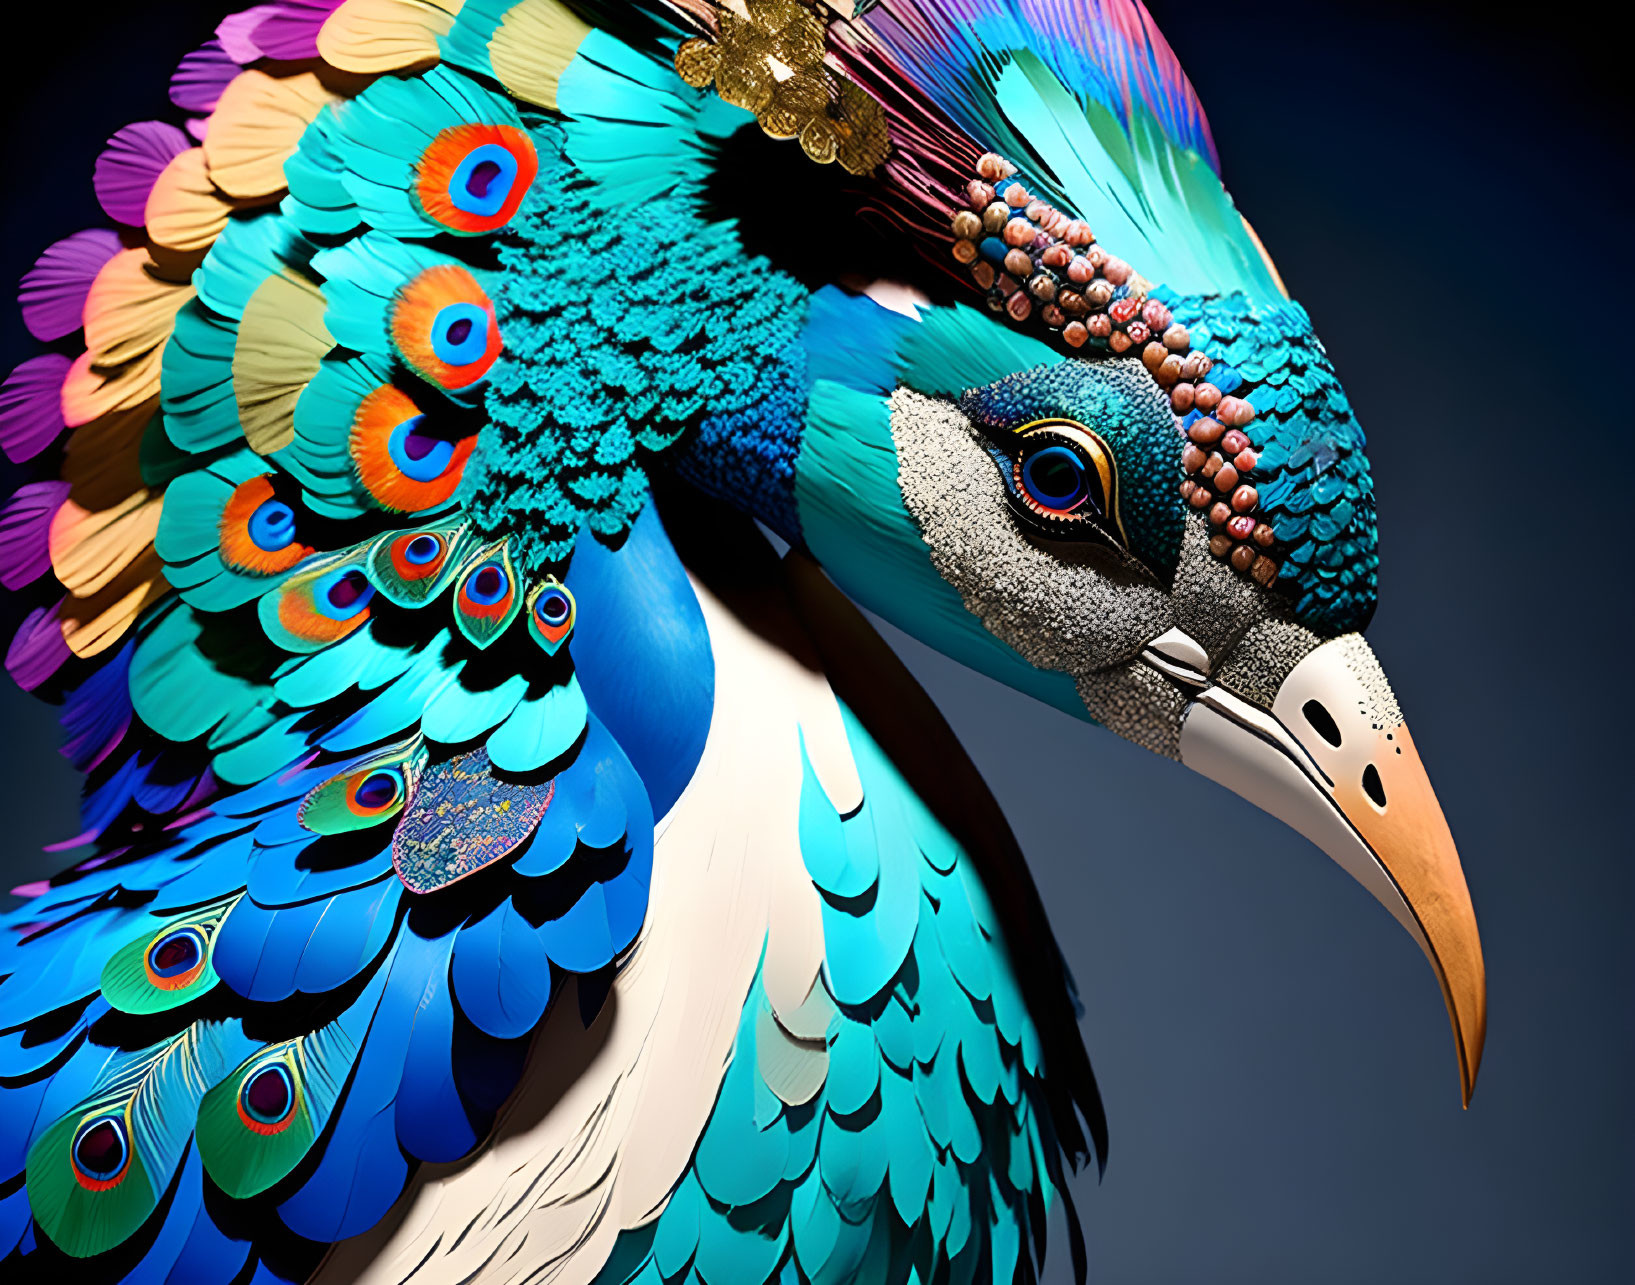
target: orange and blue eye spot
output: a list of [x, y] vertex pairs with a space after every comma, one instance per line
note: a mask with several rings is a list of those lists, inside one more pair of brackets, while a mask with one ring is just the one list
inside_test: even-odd
[[75, 1134], [70, 1150], [71, 1160], [75, 1177], [81, 1186], [94, 1192], [109, 1190], [118, 1184], [129, 1169], [130, 1149], [126, 1123], [121, 1115], [105, 1115], [85, 1122]]
[[348, 621], [366, 608], [375, 591], [362, 571], [355, 567], [338, 568], [322, 578], [314, 588], [313, 602], [317, 611], [333, 621]]
[[572, 594], [552, 576], [544, 585], [535, 590], [530, 616], [530, 626], [537, 642], [549, 653], [554, 653], [571, 632], [575, 623], [576, 607]]
[[499, 561], [491, 559], [478, 564], [467, 574], [460, 590], [461, 606], [463, 610], [480, 617], [496, 617], [505, 615], [515, 591], [508, 571]]
[[487, 348], [492, 318], [482, 306], [470, 302], [460, 301], [443, 306], [435, 316], [431, 330], [432, 349], [438, 360], [453, 368], [469, 366], [481, 359]]
[[262, 502], [251, 516], [248, 525], [248, 534], [257, 547], [266, 552], [273, 553], [285, 549], [293, 542], [295, 533], [295, 515], [290, 506], [275, 498]]
[[353, 814], [365, 817], [380, 814], [396, 806], [404, 796], [405, 786], [402, 772], [394, 768], [382, 768], [357, 775], [349, 787], [347, 802]]
[[398, 423], [388, 438], [388, 448], [392, 461], [402, 473], [412, 481], [423, 483], [435, 482], [448, 469], [455, 452], [453, 443], [429, 432], [425, 415], [417, 414]]
[[274, 575], [290, 569], [312, 553], [312, 549], [296, 541], [296, 516], [292, 507], [275, 495], [270, 475], [263, 474], [249, 479], [238, 485], [224, 506], [219, 526], [220, 555], [225, 566], [232, 570], [253, 575]]
[[294, 1118], [299, 1099], [294, 1080], [288, 1067], [281, 1061], [272, 1061], [252, 1069], [241, 1081], [237, 1104], [241, 1122], [251, 1131], [265, 1136], [279, 1133], [289, 1125]]
[[442, 130], [424, 152], [416, 168], [416, 195], [423, 213], [452, 232], [469, 235], [493, 231], [510, 221], [537, 174], [538, 162], [533, 143], [525, 132], [514, 127], [471, 123]]
[[405, 534], [395, 538], [389, 548], [393, 571], [405, 581], [416, 582], [435, 576], [440, 572], [447, 555], [447, 541], [436, 533], [423, 532]]
[[456, 169], [449, 188], [450, 199], [456, 208], [482, 219], [491, 218], [503, 209], [515, 185], [519, 167], [516, 156], [507, 148], [497, 143], [480, 145], [467, 154]]
[[[409, 396], [389, 383], [371, 391], [358, 405], [349, 441], [349, 450], [360, 482], [380, 507], [399, 512], [416, 512], [440, 506], [454, 494], [477, 438], [471, 435], [455, 441], [440, 431]], [[478, 307], [477, 312], [486, 320], [488, 314]]]
[[398, 290], [391, 308], [390, 329], [393, 345], [400, 357], [422, 377], [450, 392], [465, 390], [483, 379], [501, 351], [499, 327], [492, 303], [470, 271], [456, 264], [442, 264], [425, 270]]
[[151, 984], [162, 990], [177, 990], [189, 985], [198, 978], [207, 961], [208, 945], [198, 927], [185, 926], [159, 936], [150, 946], [144, 958], [145, 971]]
[[541, 594], [536, 605], [536, 613], [542, 628], [558, 629], [566, 626], [571, 618], [571, 605], [565, 593], [558, 589], [550, 589]]

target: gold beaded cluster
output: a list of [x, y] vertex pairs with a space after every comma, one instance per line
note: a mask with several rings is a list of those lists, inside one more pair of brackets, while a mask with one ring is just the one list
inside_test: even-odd
[[1017, 168], [991, 152], [978, 160], [977, 175], [967, 186], [968, 207], [952, 215], [953, 257], [967, 268], [992, 309], [1022, 323], [1035, 314], [1072, 349], [1091, 346], [1118, 354], [1138, 354], [1154, 380], [1165, 390], [1177, 417], [1196, 411], [1202, 416], [1190, 425], [1182, 455], [1181, 494], [1192, 508], [1203, 510], [1212, 527], [1209, 550], [1266, 587], [1275, 582], [1280, 566], [1268, 552], [1276, 539], [1273, 527], [1255, 516], [1260, 498], [1251, 478], [1258, 455], [1245, 430], [1256, 414], [1247, 400], [1225, 395], [1206, 378], [1214, 363], [1208, 355], [1192, 348], [1189, 334], [1162, 302], [1148, 297], [1150, 283], [1098, 244], [1090, 227], [1031, 195], [1014, 177]]
[[713, 86], [723, 101], [752, 112], [766, 135], [780, 140], [797, 138], [808, 157], [819, 163], [839, 162], [849, 173], [867, 175], [885, 161], [891, 149], [884, 111], [867, 92], [825, 64], [827, 21], [795, 0], [747, 0], [747, 16], [722, 8], [716, 38], [694, 37], [678, 46], [674, 63], [681, 80], [697, 89]]

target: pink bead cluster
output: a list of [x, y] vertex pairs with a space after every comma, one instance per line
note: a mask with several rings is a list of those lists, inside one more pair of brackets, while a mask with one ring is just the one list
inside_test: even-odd
[[953, 257], [967, 267], [992, 308], [1021, 323], [1034, 313], [1072, 349], [1091, 344], [1117, 354], [1136, 353], [1156, 382], [1167, 392], [1177, 417], [1196, 411], [1203, 416], [1191, 425], [1183, 455], [1182, 495], [1193, 508], [1204, 510], [1213, 528], [1210, 551], [1265, 586], [1275, 582], [1279, 564], [1265, 552], [1276, 541], [1273, 527], [1255, 517], [1259, 494], [1247, 478], [1257, 463], [1256, 451], [1244, 430], [1256, 413], [1247, 400], [1225, 395], [1205, 378], [1213, 365], [1208, 355], [1192, 349], [1189, 335], [1162, 302], [1147, 297], [1148, 282], [1097, 244], [1090, 227], [1031, 195], [1014, 177], [1017, 168], [993, 152], [979, 158], [976, 178], [967, 185], [968, 207], [952, 215]]

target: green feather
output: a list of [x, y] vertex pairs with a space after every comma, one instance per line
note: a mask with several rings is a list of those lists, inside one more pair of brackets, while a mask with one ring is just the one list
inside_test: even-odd
[[[63, 1252], [78, 1259], [94, 1256], [123, 1242], [144, 1224], [169, 1186], [189, 1142], [200, 1097], [255, 1046], [234, 1022], [199, 1022], [154, 1047], [112, 1058], [96, 1091], [44, 1131], [29, 1150], [25, 1174], [30, 1206], [40, 1230]], [[86, 1175], [75, 1155], [113, 1159], [103, 1181]], [[119, 1138], [118, 1146], [91, 1147], [99, 1139]]]
[[[422, 737], [417, 733], [404, 741], [386, 748], [318, 786], [310, 792], [300, 806], [296, 819], [308, 830], [325, 835], [335, 835], [371, 827], [396, 816], [401, 810], [426, 759]], [[353, 786], [378, 773], [396, 773], [398, 780], [397, 796], [388, 806], [376, 811], [361, 812], [350, 802]]]
[[[237, 899], [233, 897], [184, 914], [163, 919], [115, 951], [103, 967], [100, 980], [103, 995], [114, 1009], [130, 1014], [145, 1015], [174, 1009], [210, 991], [219, 981], [210, 961], [217, 929]], [[166, 977], [164, 946], [169, 942], [172, 953], [191, 951], [196, 955], [197, 964]]]
[[[282, 1180], [299, 1164], [326, 1127], [359, 1052], [383, 988], [387, 972], [383, 967], [369, 987], [339, 1018], [313, 1033], [257, 1050], [205, 1094], [198, 1107], [196, 1133], [201, 1159], [212, 1181], [231, 1197], [239, 1200], [259, 1194]], [[290, 1095], [287, 1111], [275, 1120], [256, 1121], [249, 1086], [264, 1074], [277, 1075], [281, 1069]]]
[[[463, 568], [469, 566], [479, 542], [466, 522], [445, 520], [422, 527], [388, 531], [382, 534], [370, 548], [365, 569], [371, 581], [384, 597], [396, 605], [413, 608], [421, 606], [444, 592]], [[394, 545], [405, 544], [417, 534], [430, 534], [440, 539], [444, 545], [443, 560], [437, 574], [417, 580], [404, 579], [394, 564], [392, 550]]]

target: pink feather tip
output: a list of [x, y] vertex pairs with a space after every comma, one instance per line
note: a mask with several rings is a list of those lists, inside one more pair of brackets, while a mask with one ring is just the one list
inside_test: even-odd
[[343, 0], [277, 0], [231, 16], [217, 26], [216, 37], [224, 51], [238, 63], [247, 64], [263, 57], [279, 60], [302, 60], [317, 56], [317, 38], [320, 27]]
[[240, 64], [229, 55], [218, 40], [212, 39], [184, 57], [171, 78], [169, 96], [172, 103], [181, 110], [202, 115], [213, 111], [227, 85], [241, 70]]
[[59, 602], [48, 608], [37, 608], [26, 617], [14, 636], [7, 652], [5, 666], [15, 682], [25, 690], [32, 691], [49, 679], [72, 655], [62, 635]]

